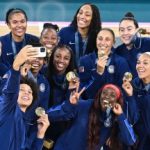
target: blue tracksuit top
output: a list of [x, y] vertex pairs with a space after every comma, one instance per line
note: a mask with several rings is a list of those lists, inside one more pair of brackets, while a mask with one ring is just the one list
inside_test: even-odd
[[[28, 78], [31, 78], [37, 82], [39, 91], [38, 94], [38, 99], [34, 104], [30, 110], [30, 111], [28, 110], [27, 114], [26, 112], [27, 117], [34, 118], [36, 118], [37, 117], [35, 113], [34, 113], [36, 108], [39, 107], [41, 107], [45, 109], [46, 111], [48, 108], [48, 107], [50, 99], [50, 86], [48, 81], [44, 75], [39, 73], [35, 79], [31, 72], [29, 73], [28, 74]], [[34, 116], [31, 115], [33, 114]]]
[[79, 32], [77, 35], [77, 31], [74, 27], [70, 26], [69, 27], [65, 27], [61, 29], [59, 33], [60, 41], [61, 44], [65, 44], [69, 46], [70, 46], [73, 51], [75, 60], [75, 63], [78, 67], [80, 57], [85, 55], [86, 54], [90, 53], [90, 50], [86, 49], [86, 45], [84, 41], [83, 41], [81, 36]]
[[91, 98], [93, 99], [98, 91], [104, 84], [108, 83], [112, 83], [118, 85], [121, 89], [122, 85], [122, 80], [125, 72], [130, 72], [129, 67], [125, 59], [113, 53], [111, 54], [110, 55], [106, 65], [104, 73], [101, 75], [100, 76], [97, 72], [97, 63], [96, 65], [97, 58], [97, 54], [94, 52], [90, 54], [85, 56], [84, 56], [80, 59], [79, 74], [81, 85], [81, 87], [86, 87], [86, 89], [84, 93], [84, 98], [86, 99]]
[[[68, 120], [72, 118], [73, 118], [73, 121], [71, 127], [65, 131], [57, 141], [54, 150], [86, 150], [87, 148], [87, 141], [89, 112], [91, 106], [93, 102], [93, 100], [89, 100], [85, 101], [86, 100], [80, 100], [77, 105], [71, 105], [68, 100], [61, 105], [54, 108], [50, 108], [48, 112], [49, 118], [52, 121]], [[121, 115], [117, 117], [118, 123], [119, 124], [118, 139], [122, 142], [127, 145], [133, 145], [136, 140], [136, 138], [133, 131], [131, 126], [129, 125], [127, 120], [124, 115], [125, 114], [121, 114]], [[101, 128], [100, 141], [98, 146], [99, 148], [105, 145], [106, 142], [110, 135], [111, 129], [111, 127], [105, 127], [104, 124], [104, 119], [106, 118], [106, 114], [104, 113], [103, 112], [103, 116], [100, 120]]]
[[[34, 114], [36, 108], [38, 107], [42, 107], [46, 110], [48, 109], [50, 92], [50, 88], [48, 80], [46, 79], [44, 75], [39, 73], [35, 79], [34, 77], [31, 72], [30, 72], [28, 76], [30, 78], [31, 78], [37, 82], [39, 90], [38, 100], [33, 104], [32, 108], [29, 109], [27, 113], [26, 111], [26, 115], [29, 115], [27, 116], [33, 118], [33, 115], [36, 116], [35, 113]], [[0, 83], [0, 96], [2, 93], [2, 91], [7, 81], [9, 76], [10, 76], [10, 71], [9, 71], [4, 75], [4, 79], [3, 77]]]
[[24, 40], [21, 42], [14, 42], [15, 46], [13, 46], [12, 42], [12, 38], [11, 31], [10, 33], [0, 37], [0, 41], [2, 44], [2, 49], [1, 60], [0, 62], [4, 64], [8, 67], [8, 71], [10, 69], [13, 63], [14, 59], [14, 50], [16, 51], [16, 55], [25, 45], [31, 44], [30, 45], [34, 42], [35, 43], [39, 43], [39, 38], [33, 35], [29, 34], [26, 33], [25, 36]]
[[132, 83], [133, 85], [134, 90], [134, 94], [139, 110], [140, 117], [139, 120], [135, 126], [137, 132], [139, 136], [139, 139], [140, 143], [138, 149], [139, 150], [149, 150], [150, 144], [150, 84], [144, 85], [144, 84], [141, 79], [139, 79], [138, 77], [134, 79]]
[[0, 64], [0, 78], [2, 78], [5, 73], [9, 70], [7, 66], [5, 64], [1, 63]]
[[[32, 79], [36, 81], [34, 82], [37, 82], [39, 89], [39, 100], [38, 100], [36, 105], [40, 106], [46, 109], [48, 109], [49, 100], [50, 92], [50, 87], [49, 83], [47, 79], [44, 75], [39, 73], [35, 79], [33, 75], [31, 76], [27, 76], [30, 78], [34, 78]], [[0, 90], [0, 96], [2, 93], [2, 91], [5, 84], [7, 80], [10, 75], [10, 71], [8, 71], [4, 76], [1, 81]]]
[[50, 101], [51, 106], [54, 105], [59, 105], [64, 101], [68, 99], [68, 92], [69, 94], [68, 87], [68, 83], [66, 79], [66, 74], [60, 75], [54, 74], [52, 77], [53, 81], [53, 85], [51, 85], [52, 89], [52, 94], [50, 99], [51, 103]]
[[[69, 95], [68, 84], [66, 78], [66, 73], [65, 73], [61, 75], [56, 74], [58, 73], [54, 73], [51, 80], [52, 80], [50, 84], [51, 88], [50, 101], [49, 105], [50, 107], [53, 106], [57, 106], [61, 104], [66, 100], [68, 100]], [[62, 122], [51, 122], [51, 125], [47, 131], [47, 132], [46, 136], [51, 139], [55, 141], [57, 140], [57, 139], [67, 127], [69, 123], [70, 122], [64, 121], [60, 121]]]
[[[135, 46], [133, 46], [133, 48], [129, 50], [127, 49], [125, 44], [123, 44], [119, 46], [115, 49], [115, 53], [119, 55], [120, 56], [124, 57], [128, 63], [131, 71], [133, 75], [134, 78], [137, 77], [136, 65], [137, 59], [138, 54], [148, 51], [150, 51], [150, 38], [146, 38], [145, 37], [141, 38], [137, 38], [135, 42]], [[140, 42], [141, 42], [141, 46], [140, 46]], [[139, 45], [140, 47], [139, 49]]]
[[[25, 118], [25, 113], [23, 113], [17, 103], [18, 93], [19, 93], [20, 77], [20, 72], [13, 70], [11, 70], [11, 74], [4, 88], [3, 94], [4, 95], [0, 97], [0, 137], [1, 149], [4, 150], [41, 150], [43, 141], [42, 139], [37, 139], [36, 136], [37, 129], [35, 126], [31, 126], [26, 117]], [[32, 131], [31, 129], [32, 127]]]
[[[97, 56], [95, 52], [94, 52], [81, 58], [80, 62], [79, 73], [80, 80], [81, 84], [81, 88], [84, 87], [86, 87], [86, 89], [82, 95], [83, 98], [86, 99], [92, 98], [93, 99], [100, 88], [104, 85], [108, 83], [111, 83], [117, 85], [122, 89], [122, 82], [123, 77], [125, 72], [130, 72], [129, 66], [128, 65], [125, 59], [115, 54], [114, 53], [110, 54], [107, 65], [106, 65], [104, 73], [101, 75], [98, 74], [96, 70], [97, 64], [96, 66]], [[131, 124], [135, 124], [137, 121], [139, 117], [137, 113], [136, 112], [137, 108], [136, 103], [134, 99], [134, 97], [130, 96], [130, 97], [126, 95], [126, 93], [122, 90], [124, 99], [124, 108], [123, 108], [126, 115]]]
[[47, 79], [43, 74], [39, 73], [38, 74], [36, 78], [33, 77], [36, 81], [38, 85], [39, 91], [39, 97], [38, 106], [43, 107], [46, 111], [48, 108], [49, 101], [50, 91], [50, 87], [49, 83]]

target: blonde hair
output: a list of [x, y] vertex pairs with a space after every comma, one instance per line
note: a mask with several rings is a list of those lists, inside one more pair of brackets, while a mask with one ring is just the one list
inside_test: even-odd
[[142, 53], [138, 54], [137, 58], [138, 60], [140, 56], [145, 55], [149, 56], [150, 58], [150, 52], [147, 51], [147, 52]]

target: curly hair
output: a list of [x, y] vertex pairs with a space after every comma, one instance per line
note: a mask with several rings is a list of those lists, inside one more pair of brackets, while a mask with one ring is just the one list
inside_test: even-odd
[[20, 80], [20, 84], [27, 84], [29, 87], [30, 85], [30, 87], [32, 91], [33, 99], [32, 104], [28, 107], [31, 107], [35, 102], [38, 98], [38, 93], [39, 91], [37, 83], [32, 79], [30, 78], [24, 77], [22, 76]]

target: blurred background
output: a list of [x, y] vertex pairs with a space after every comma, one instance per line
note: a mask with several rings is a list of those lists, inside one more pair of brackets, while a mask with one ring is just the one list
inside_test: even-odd
[[72, 20], [74, 15], [76, 11], [83, 3], [90, 2], [94, 3], [99, 8], [101, 15], [101, 19], [103, 23], [102, 26], [105, 27], [110, 27], [114, 29], [116, 33], [117, 36], [118, 34], [118, 23], [124, 15], [126, 12], [131, 11], [135, 16], [135, 17], [139, 23], [140, 21], [140, 27], [150, 28], [150, 1], [148, 0], [87, 0], [89, 1], [81, 0], [12, 0], [1, 0], [0, 3], [0, 35], [6, 34], [9, 30], [5, 23], [5, 15], [8, 9], [11, 8], [21, 8], [26, 11], [29, 20], [28, 25], [28, 32], [33, 33], [39, 36], [44, 22], [51, 22], [56, 23], [58, 24], [60, 28], [64, 26], [67, 26]]

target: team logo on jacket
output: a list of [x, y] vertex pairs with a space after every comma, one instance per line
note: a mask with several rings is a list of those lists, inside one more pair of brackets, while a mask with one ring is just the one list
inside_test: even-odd
[[42, 82], [39, 86], [39, 88], [40, 92], [44, 92], [45, 90], [45, 84], [43, 83]]
[[114, 65], [112, 65], [108, 66], [108, 69], [107, 69], [110, 74], [113, 74], [115, 72], [115, 68]]

